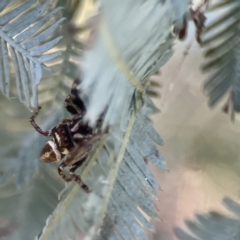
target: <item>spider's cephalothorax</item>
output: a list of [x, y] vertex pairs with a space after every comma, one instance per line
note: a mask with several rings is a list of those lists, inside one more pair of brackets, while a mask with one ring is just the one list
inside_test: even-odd
[[[78, 93], [77, 86], [80, 82], [79, 80], [75, 80], [70, 93], [66, 99], [64, 103], [67, 110], [73, 115], [72, 118], [65, 119], [59, 124], [48, 131], [44, 131], [36, 124], [35, 119], [39, 112], [40, 106], [38, 109], [30, 119], [30, 122], [36, 130], [36, 131], [45, 136], [53, 137], [48, 141], [42, 150], [40, 158], [45, 162], [57, 162], [63, 159], [62, 163], [59, 165], [58, 170], [60, 176], [67, 182], [72, 181], [76, 181], [86, 192], [90, 192], [88, 186], [84, 184], [79, 176], [75, 174], [76, 169], [80, 167], [86, 160], [94, 142], [100, 138], [103, 133], [101, 129], [103, 117], [102, 115], [99, 119], [96, 128], [90, 127], [87, 123], [83, 121], [83, 117], [86, 112], [85, 106]], [[63, 172], [64, 167], [69, 167], [70, 177], [67, 177]]]

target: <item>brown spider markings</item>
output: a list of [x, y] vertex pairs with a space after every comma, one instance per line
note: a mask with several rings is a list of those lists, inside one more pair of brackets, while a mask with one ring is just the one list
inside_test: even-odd
[[[48, 141], [42, 150], [40, 157], [44, 162], [57, 162], [62, 161], [58, 167], [58, 172], [61, 177], [67, 182], [74, 181], [78, 183], [85, 192], [90, 192], [88, 186], [82, 181], [80, 176], [75, 174], [75, 171], [87, 160], [89, 153], [92, 148], [93, 143], [100, 139], [103, 134], [108, 132], [107, 128], [102, 132], [102, 125], [104, 114], [102, 114], [98, 120], [95, 128], [90, 127], [87, 123], [83, 121], [83, 118], [86, 113], [86, 108], [82, 100], [79, 96], [79, 91], [77, 90], [77, 86], [80, 82], [78, 79], [74, 81], [71, 92], [65, 100], [64, 104], [67, 111], [73, 115], [72, 118], [63, 119], [59, 124], [48, 131], [45, 131], [40, 128], [35, 121], [35, 120], [41, 108], [40, 106], [30, 119], [30, 122], [37, 132], [43, 135], [48, 137], [52, 137], [52, 139]], [[70, 177], [68, 177], [64, 174], [63, 169], [67, 167], [69, 168]]]

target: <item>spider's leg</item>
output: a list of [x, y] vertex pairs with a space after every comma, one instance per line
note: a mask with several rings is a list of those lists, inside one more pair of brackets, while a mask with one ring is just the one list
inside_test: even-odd
[[63, 162], [58, 166], [58, 172], [60, 176], [65, 180], [63, 181], [69, 182], [73, 180], [73, 177], [72, 176], [68, 178], [63, 172], [63, 169], [68, 166]]
[[73, 180], [78, 183], [81, 188], [86, 192], [89, 193], [91, 192], [88, 187], [82, 180], [80, 176], [75, 174], [76, 169], [77, 169], [86, 161], [88, 157], [88, 152], [84, 157], [73, 165], [72, 165], [70, 169], [70, 173], [72, 177]]
[[80, 97], [79, 96], [79, 89], [78, 91], [77, 86], [80, 84], [80, 80], [78, 79], [76, 79], [73, 84], [71, 90], [71, 92], [65, 100], [64, 103], [66, 110], [72, 114], [73, 115], [81, 113], [85, 113], [86, 112], [86, 108], [84, 103]]
[[[82, 115], [78, 118], [74, 119], [75, 121], [74, 120], [74, 124], [75, 125], [71, 126], [71, 132], [75, 132], [78, 131], [80, 124], [82, 120]], [[75, 116], [77, 116], [76, 114]]]
[[36, 131], [45, 136], [51, 136], [51, 131], [44, 131], [39, 127], [35, 121], [35, 119], [39, 113], [39, 112], [41, 108], [42, 107], [38, 107], [37, 111], [34, 113], [30, 119], [30, 122], [35, 129]]
[[102, 128], [104, 118], [104, 114], [102, 113], [99, 118], [98, 118], [96, 123], [96, 127], [98, 130]]
[[104, 118], [106, 114], [108, 108], [106, 107], [104, 111], [102, 112], [97, 120], [96, 125], [97, 132], [101, 132], [102, 131], [103, 121], [104, 123]]
[[72, 119], [68, 118], [64, 119], [63, 118], [62, 123], [72, 123], [74, 121]]
[[73, 135], [73, 139], [77, 141], [80, 140], [87, 140], [92, 138], [94, 136], [89, 134], [90, 135], [83, 135], [79, 133], [77, 133]]
[[72, 102], [74, 106], [75, 106], [78, 111], [76, 112], [84, 113], [86, 112], [86, 108], [84, 103], [82, 99], [81, 99], [79, 95], [80, 91], [77, 88], [77, 86], [81, 83], [80, 79], [76, 78], [78, 79], [75, 79], [71, 89], [71, 94], [73, 101], [74, 102]]

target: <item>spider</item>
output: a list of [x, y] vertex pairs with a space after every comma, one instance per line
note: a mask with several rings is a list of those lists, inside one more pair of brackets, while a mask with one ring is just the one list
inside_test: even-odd
[[[35, 121], [35, 119], [39, 113], [41, 108], [40, 106], [30, 119], [30, 122], [37, 132], [47, 137], [52, 137], [52, 139], [48, 141], [41, 151], [40, 158], [45, 162], [58, 162], [63, 159], [63, 160], [58, 167], [58, 172], [61, 177], [67, 182], [74, 181], [78, 183], [82, 189], [86, 192], [90, 192], [88, 186], [82, 181], [80, 176], [75, 174], [75, 171], [87, 160], [89, 153], [92, 148], [92, 144], [102, 136], [102, 134], [107, 132], [107, 129], [102, 133], [101, 127], [103, 119], [104, 114], [102, 114], [98, 120], [95, 128], [90, 127], [87, 123], [82, 120], [86, 112], [86, 108], [82, 100], [79, 96], [79, 92], [77, 89], [77, 85], [81, 82], [77, 79], [75, 80], [71, 89], [71, 92], [65, 100], [64, 104], [67, 111], [73, 115], [72, 118], [68, 118], [64, 119], [57, 125], [50, 130], [49, 131], [45, 131], [40, 128]], [[68, 177], [64, 174], [63, 169], [67, 167], [69, 168], [70, 177]]]

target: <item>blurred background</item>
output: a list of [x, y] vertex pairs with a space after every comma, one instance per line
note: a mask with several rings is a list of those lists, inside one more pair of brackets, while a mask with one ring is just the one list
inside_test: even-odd
[[[238, 119], [233, 123], [230, 119], [229, 115], [225, 114], [221, 109], [226, 101], [226, 97], [215, 109], [208, 108], [207, 99], [203, 92], [203, 84], [208, 75], [201, 73], [201, 65], [204, 61], [202, 48], [195, 41], [194, 29], [192, 24], [190, 24], [188, 38], [183, 42], [177, 42], [175, 46], [175, 53], [168, 63], [161, 69], [161, 73], [158, 78], [163, 87], [159, 90], [161, 97], [155, 100], [155, 104], [160, 108], [161, 112], [153, 117], [154, 126], [161, 135], [165, 142], [165, 146], [159, 149], [165, 158], [169, 168], [169, 172], [164, 172], [155, 168], [152, 169], [162, 188], [162, 191], [158, 193], [159, 199], [156, 203], [159, 209], [159, 215], [162, 221], [154, 221], [157, 232], [151, 236], [151, 239], [157, 240], [158, 239], [165, 240], [176, 239], [172, 230], [176, 226], [186, 229], [184, 220], [194, 219], [194, 213], [200, 213], [204, 214], [210, 211], [214, 211], [224, 214], [230, 214], [222, 204], [223, 197], [227, 196], [240, 203], [240, 161], [239, 154], [240, 124]], [[185, 55], [186, 49], [189, 49], [187, 55]]]
[[[177, 239], [172, 229], [179, 227], [189, 232], [185, 224], [185, 220], [194, 220], [196, 213], [204, 214], [210, 211], [216, 212], [231, 217], [231, 213], [223, 206], [222, 201], [226, 195], [240, 204], [240, 163], [239, 154], [240, 124], [237, 116], [235, 123], [230, 121], [230, 117], [221, 110], [221, 103], [215, 109], [210, 109], [207, 104], [207, 99], [202, 90], [202, 85], [207, 76], [202, 74], [200, 67], [204, 60], [202, 56], [202, 50], [196, 42], [194, 34], [194, 26], [190, 24], [188, 36], [184, 42], [177, 42], [174, 48], [175, 53], [168, 63], [160, 70], [160, 74], [154, 77], [161, 85], [159, 92], [160, 98], [154, 100], [155, 104], [162, 111], [152, 117], [155, 127], [165, 141], [165, 146], [159, 148], [167, 163], [169, 171], [163, 171], [152, 166], [152, 170], [162, 189], [158, 193], [159, 201], [155, 201], [161, 221], [151, 220], [156, 229], [156, 233], [148, 233], [149, 239], [156, 240], [172, 240]], [[39, 212], [45, 216], [40, 219], [47, 218], [57, 203], [57, 195], [64, 186], [53, 173], [48, 181], [55, 183], [47, 187], [41, 177], [42, 172], [49, 170], [39, 162], [41, 171], [38, 176], [34, 176], [34, 180], [22, 186], [25, 193], [25, 198], [22, 197], [14, 182], [14, 176], [6, 183], [0, 185], [0, 235], [1, 240], [6, 239], [9, 233], [18, 226], [18, 222], [25, 213], [16, 207], [16, 201], [19, 206], [25, 205], [32, 208], [35, 214], [31, 219], [37, 219]], [[31, 114], [16, 98], [9, 101], [0, 94], [0, 106], [1, 110], [0, 119], [1, 124], [0, 133], [0, 150], [1, 156], [6, 155], [6, 150], [11, 144], [12, 150], [6, 156], [13, 158], [20, 150], [20, 143], [33, 131], [28, 120]], [[33, 236], [45, 224], [42, 220], [35, 228], [31, 229]], [[44, 196], [41, 191], [37, 192], [32, 191], [34, 184], [38, 184], [40, 189], [45, 189]], [[43, 205], [44, 198], [48, 198], [48, 207], [37, 210], [38, 206]], [[5, 162], [0, 169], [0, 175], [4, 173], [6, 166]], [[86, 15], [92, 14], [93, 10], [90, 6]], [[20, 238], [26, 239], [27, 233]], [[24, 174], [28, 174], [28, 165]], [[76, 22], [83, 21], [75, 18]], [[11, 165], [10, 169], [16, 167]]]

